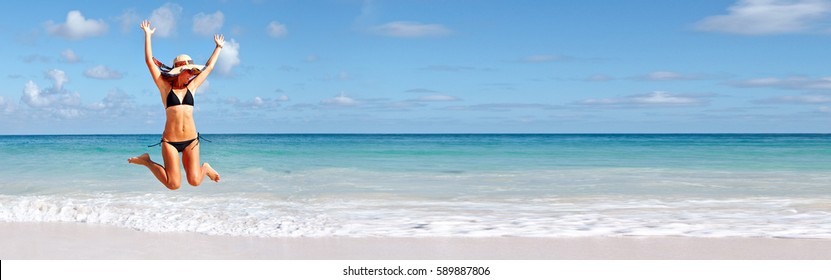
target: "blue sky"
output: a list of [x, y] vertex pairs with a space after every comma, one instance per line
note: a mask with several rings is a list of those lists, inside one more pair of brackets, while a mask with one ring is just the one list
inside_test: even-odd
[[212, 33], [224, 33], [227, 42], [215, 72], [197, 94], [195, 118], [202, 133], [383, 133], [510, 132], [562, 133], [831, 132], [831, 54], [831, 0], [627, 1], [584, 1], [394, 0], [261, 1], [15, 1], [4, 4], [12, 12], [0, 19], [0, 34], [6, 38], [2, 53], [6, 66], [0, 76], [0, 134], [55, 134], [162, 133], [165, 111], [143, 61], [143, 34], [138, 26], [141, 19], [149, 19], [158, 30], [154, 40], [154, 56], [170, 64], [177, 54], [187, 53], [203, 64], [213, 49]]

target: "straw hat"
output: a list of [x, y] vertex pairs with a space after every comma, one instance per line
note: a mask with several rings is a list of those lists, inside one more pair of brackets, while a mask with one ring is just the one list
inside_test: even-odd
[[180, 74], [184, 70], [198, 70], [197, 73], [202, 71], [202, 70], [206, 66], [202, 65], [193, 64], [192, 58], [187, 55], [183, 54], [178, 56], [174, 59], [173, 68], [166, 73], [169, 75], [176, 75]]

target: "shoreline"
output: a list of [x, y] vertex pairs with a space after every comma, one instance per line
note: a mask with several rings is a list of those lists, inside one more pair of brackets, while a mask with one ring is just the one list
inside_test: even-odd
[[[223, 133], [206, 133], [206, 135], [312, 135], [360, 135], [380, 136], [389, 135], [426, 135], [430, 136], [439, 135], [562, 135], [566, 136], [581, 135], [599, 135], [603, 136], [610, 135], [831, 135], [831, 132], [610, 132], [505, 132], [480, 132], [470, 133], [448, 132], [350, 132], [335, 133], [319, 132], [284, 132], [280, 133], [268, 132], [225, 132]], [[57, 134], [0, 134], [0, 136], [154, 136], [161, 135], [161, 132], [154, 132], [150, 133], [79, 133], [75, 134], [71, 133]]]
[[831, 259], [831, 239], [798, 239], [730, 237], [718, 238], [676, 237], [443, 237], [415, 237], [409, 238], [375, 237], [282, 237], [278, 238], [215, 236], [193, 233], [155, 233], [111, 226], [67, 223], [32, 223], [0, 222], [0, 259], [171, 259], [312, 260], [348, 259], [427, 260], [607, 260], [812, 260]]

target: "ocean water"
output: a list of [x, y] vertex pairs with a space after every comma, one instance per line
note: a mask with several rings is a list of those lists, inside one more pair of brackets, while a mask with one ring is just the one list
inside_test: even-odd
[[145, 167], [126, 163], [127, 158], [147, 152], [160, 163], [160, 147], [145, 147], [158, 141], [158, 135], [0, 136], [0, 221], [104, 224], [153, 232], [194, 232], [215, 235], [272, 237], [371, 236], [394, 237], [444, 236], [467, 237], [511, 236], [541, 237], [648, 236], [831, 238], [831, 134], [737, 134], [511, 135], [471, 134], [444, 135], [203, 135], [212, 142], [200, 142], [202, 160], [209, 162], [223, 176], [219, 184], [207, 180], [199, 187], [189, 187], [185, 181], [178, 191], [166, 190]]

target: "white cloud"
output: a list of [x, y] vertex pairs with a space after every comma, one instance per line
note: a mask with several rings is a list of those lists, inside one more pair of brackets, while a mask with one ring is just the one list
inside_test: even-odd
[[755, 103], [770, 104], [818, 104], [831, 103], [831, 95], [800, 95], [798, 96], [783, 96], [772, 98], [759, 100]]
[[100, 36], [107, 32], [108, 27], [104, 21], [102, 20], [85, 19], [79, 10], [74, 10], [67, 13], [66, 22], [57, 24], [50, 20], [45, 23], [45, 27], [48, 33], [52, 35], [63, 37], [67, 39], [76, 40], [88, 37]]
[[703, 96], [682, 95], [659, 91], [655, 91], [647, 94], [629, 96], [621, 98], [604, 98], [588, 99], [580, 102], [577, 104], [584, 105], [619, 108], [640, 107], [653, 107], [676, 106], [693, 106], [706, 104], [706, 100], [702, 98]]
[[264, 97], [256, 96], [250, 100], [241, 100], [236, 97], [229, 97], [225, 103], [239, 108], [254, 109], [271, 109], [276, 108], [280, 106], [280, 102], [288, 101], [288, 96], [281, 96], [275, 99]]
[[319, 61], [320, 57], [316, 55], [312, 54], [313, 55], [308, 55], [305, 60], [305, 61], [310, 63]]
[[602, 74], [598, 74], [586, 78], [584, 79], [585, 81], [598, 82], [602, 82], [614, 80], [614, 77]]
[[275, 21], [271, 21], [266, 28], [268, 35], [272, 37], [277, 38], [285, 37], [288, 33], [287, 27], [285, 25]]
[[456, 101], [459, 101], [460, 99], [456, 97], [452, 96], [444, 95], [427, 95], [425, 96], [421, 96], [416, 99], [416, 101], [433, 102]]
[[119, 23], [121, 25], [121, 29], [122, 33], [127, 33], [134, 28], [138, 28], [138, 26], [140, 19], [136, 12], [133, 10], [127, 10], [121, 15], [116, 17], [116, 19]]
[[245, 30], [243, 27], [237, 25], [231, 28], [231, 34], [235, 36], [239, 36], [242, 35]]
[[4, 96], [0, 96], [0, 113], [8, 115], [9, 114], [13, 113], [15, 110], [14, 104], [10, 101], [6, 100]]
[[[138, 115], [135, 104], [132, 101], [132, 97], [120, 90], [116, 89], [112, 90], [99, 102], [92, 103], [87, 105], [82, 104], [80, 94], [76, 92], [71, 92], [65, 89], [58, 89], [65, 81], [61, 79], [61, 75], [56, 74], [49, 77], [52, 81], [52, 87], [44, 89], [40, 87], [32, 81], [28, 81], [24, 86], [23, 91], [23, 96], [19, 99], [30, 108], [23, 115], [30, 118], [39, 118], [43, 116], [50, 116], [55, 119], [73, 119], [85, 117], [104, 117], [108, 119], [114, 117], [126, 116], [131, 117]], [[3, 109], [2, 102], [0, 102], [0, 110]], [[63, 72], [55, 69], [55, 73]]]
[[[57, 120], [90, 117], [96, 120], [104, 120], [115, 117], [127, 117], [134, 118], [142, 113], [138, 112], [132, 97], [120, 90], [116, 89], [111, 90], [101, 101], [88, 104], [83, 104], [79, 93], [68, 90], [63, 86], [69, 81], [63, 71], [56, 69], [45, 74], [51, 80], [52, 86], [48, 88], [42, 88], [31, 80], [25, 83], [20, 101], [28, 106], [22, 110], [19, 115], [26, 118], [39, 119], [50, 117]], [[7, 101], [0, 99], [0, 114], [4, 113], [4, 108], [8, 113], [16, 109], [3, 107]]]
[[517, 110], [533, 110], [531, 109], [540, 110], [550, 110], [557, 109], [555, 105], [536, 103], [487, 103], [485, 104], [480, 104], [465, 106], [451, 106], [443, 108], [443, 110], [458, 111], [484, 111], [501, 112]]
[[63, 85], [69, 81], [68, 77], [64, 71], [58, 69], [54, 69], [47, 72], [46, 75], [49, 78], [53, 81], [53, 85], [54, 89], [58, 91], [62, 91], [63, 89]]
[[62, 119], [72, 119], [77, 118], [83, 115], [83, 111], [80, 110], [76, 108], [57, 108], [52, 111], [53, 114]]
[[80, 62], [81, 60], [79, 56], [72, 50], [70, 49], [66, 49], [60, 53], [61, 57], [63, 61], [69, 63], [73, 63]]
[[685, 74], [669, 71], [655, 71], [645, 75], [633, 77], [633, 79], [639, 80], [654, 81], [670, 81], [693, 80], [697, 80], [719, 78], [719, 75], [693, 74]]
[[827, 16], [831, 10], [831, 3], [826, 0], [740, 0], [728, 9], [728, 14], [708, 17], [694, 24], [694, 28], [701, 31], [707, 31], [742, 34], [747, 35], [779, 34], [808, 31], [812, 29], [814, 23]]
[[193, 32], [199, 35], [207, 36], [211, 36], [219, 32], [224, 22], [224, 14], [220, 11], [215, 12], [217, 13], [212, 14], [208, 14], [200, 13], [195, 15], [193, 19]]
[[53, 84], [51, 88], [42, 89], [30, 79], [24, 86], [23, 93], [21, 101], [33, 108], [46, 108], [53, 112], [57, 112], [56, 110], [79, 105], [81, 101], [79, 94], [67, 91], [62, 86], [69, 81], [64, 71], [55, 69], [46, 73], [47, 78], [51, 79]]
[[373, 110], [386, 111], [390, 111], [390, 110], [398, 112], [411, 109], [425, 106], [424, 104], [416, 101], [392, 101], [390, 102], [386, 102], [377, 104], [373, 104]]
[[630, 98], [633, 102], [637, 104], [656, 105], [685, 105], [698, 104], [702, 102], [696, 98], [673, 95], [669, 93], [657, 91], [650, 94], [639, 96], [634, 96]]
[[232, 75], [232, 69], [237, 66], [240, 65], [241, 61], [239, 55], [240, 44], [233, 39], [229, 40], [231, 41], [226, 41], [219, 56], [218, 61], [216, 67], [220, 74], [227, 75]]
[[656, 71], [658, 72], [653, 72], [649, 74], [647, 74], [645, 78], [649, 80], [679, 80], [684, 79], [684, 76], [678, 73], [665, 71]]
[[827, 106], [822, 106], [817, 109], [819, 112], [826, 113], [831, 113], [831, 107]]
[[376, 9], [374, 4], [374, 0], [363, 0], [361, 11], [359, 15], [355, 20], [355, 24], [366, 26], [365, 25], [370, 22], [375, 18], [377, 14]]
[[125, 116], [129, 116], [134, 114], [136, 107], [131, 96], [118, 89], [113, 89], [108, 92], [107, 96], [103, 98], [100, 102], [96, 102], [88, 105], [87, 108], [92, 111], [97, 111], [109, 117]]
[[111, 69], [103, 65], [100, 65], [87, 69], [84, 73], [85, 76], [90, 78], [97, 79], [119, 79], [123, 76], [120, 72]]
[[210, 93], [212, 88], [211, 89], [211, 84], [209, 79], [207, 79], [192, 93], [195, 95], [202, 95]]
[[346, 107], [351, 106], [357, 105], [360, 103], [355, 100], [355, 99], [348, 97], [343, 94], [340, 95], [332, 98], [322, 100], [320, 103], [321, 105], [340, 106]]
[[785, 96], [781, 97], [782, 100], [793, 101], [795, 102], [806, 103], [814, 104], [819, 103], [831, 103], [831, 96], [825, 95], [807, 95], [803, 96]]
[[46, 63], [50, 63], [52, 59], [46, 56], [35, 54], [24, 56], [22, 60], [27, 63], [39, 62]]
[[737, 81], [729, 84], [739, 87], [754, 87], [769, 88], [792, 89], [807, 90], [818, 89], [822, 90], [827, 89], [831, 89], [831, 77], [822, 77], [818, 78], [804, 77], [789, 77], [785, 78], [760, 78]]
[[41, 90], [34, 82], [30, 80], [24, 85], [23, 96], [20, 98], [23, 102], [32, 107], [44, 107], [49, 105], [53, 102], [41, 94]]
[[376, 34], [384, 36], [404, 38], [412, 38], [435, 37], [444, 36], [452, 34], [451, 30], [439, 24], [425, 24], [417, 22], [401, 21], [396, 21], [372, 27], [371, 31]]
[[149, 21], [150, 19], [152, 26], [157, 29], [154, 34], [161, 37], [168, 37], [176, 34], [176, 20], [183, 10], [180, 5], [172, 3], [166, 3], [152, 12]]

